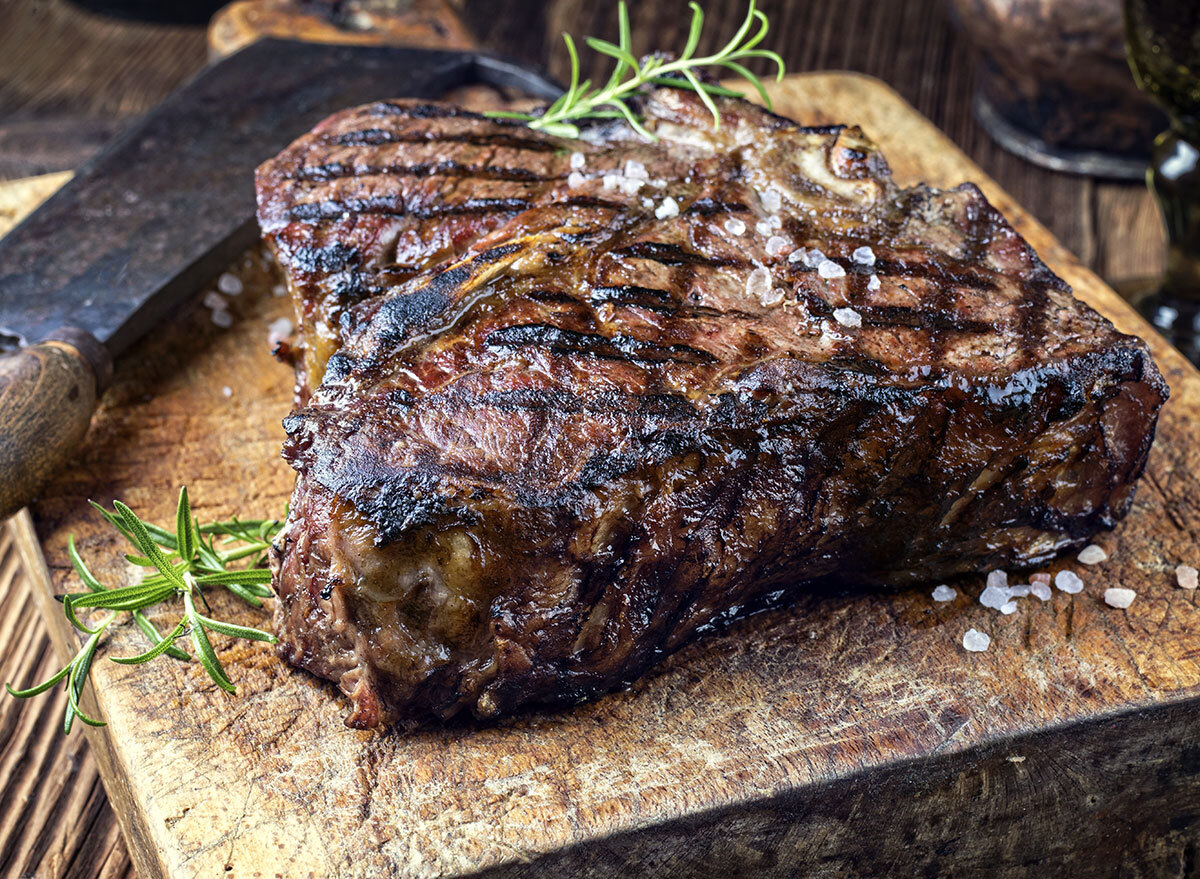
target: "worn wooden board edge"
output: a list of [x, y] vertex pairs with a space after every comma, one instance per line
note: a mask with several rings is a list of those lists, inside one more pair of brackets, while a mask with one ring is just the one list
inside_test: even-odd
[[[1194, 399], [1199, 377], [1185, 360], [1151, 332], [1148, 326], [1090, 272], [1064, 251], [1041, 225], [1027, 216], [985, 175], [978, 173], [973, 178], [996, 204], [1043, 255], [1052, 252], [1055, 269], [1077, 288], [1106, 290], [1110, 296], [1089, 300], [1091, 304], [1115, 322], [1122, 330], [1148, 336], [1163, 369], [1173, 386], [1179, 384], [1188, 386]], [[16, 523], [18, 542], [27, 561], [31, 575], [36, 575], [42, 587], [41, 593], [47, 597], [52, 588], [49, 569], [38, 545], [36, 532], [27, 514], [23, 513]], [[136, 845], [142, 852], [137, 864], [144, 876], [169, 876], [162, 858], [148, 859], [145, 852], [156, 850], [152, 842], [147, 845]], [[107, 785], [118, 802], [131, 802], [121, 799], [123, 783], [108, 754], [100, 761]], [[61, 614], [54, 612], [48, 616], [59, 630], [55, 635], [56, 647], [67, 656], [65, 635]], [[142, 842], [144, 828], [129, 825], [124, 815], [121, 821], [132, 841]], [[868, 77], [850, 73], [851, 78], [863, 80], [872, 88], [885, 88], [905, 107], [903, 100], [888, 87]], [[673, 822], [636, 829], [634, 835], [657, 832]], [[1121, 715], [1139, 712], [1146, 706], [1132, 703], [1119, 711]], [[852, 773], [837, 779], [830, 779], [826, 786], [853, 779], [862, 773]], [[1178, 701], [1187, 711], [1196, 708], [1196, 699], [1188, 698]], [[87, 730], [90, 741], [104, 738], [103, 731]], [[962, 153], [945, 136], [937, 132], [949, 149]], [[805, 74], [810, 79], [825, 76], [848, 76], [844, 74]], [[54, 607], [44, 598], [43, 605], [53, 611]], [[111, 785], [110, 778], [115, 778], [116, 786]], [[769, 799], [759, 803], [769, 805]], [[907, 108], [915, 116], [917, 111]], [[1160, 707], [1167, 703], [1155, 702]]]
[[[164, 864], [156, 858], [158, 851], [153, 834], [142, 811], [136, 807], [127, 774], [121, 771], [119, 759], [108, 736], [102, 730], [86, 727], [85, 736], [97, 762], [105, 790], [114, 809], [138, 877], [168, 876]], [[6, 523], [19, 553], [25, 573], [32, 581], [34, 601], [47, 624], [48, 635], [61, 661], [66, 663], [79, 647], [70, 643], [75, 634], [71, 627], [58, 624], [64, 620], [60, 606], [54, 599], [48, 564], [41, 547], [30, 511], [24, 508]], [[103, 716], [92, 689], [88, 687], [82, 699], [83, 709], [96, 717]]]
[[[523, 879], [533, 876], [597, 879], [628, 874], [655, 879], [684, 876], [750, 876], [760, 879], [927, 876], [963, 876], [1014, 879], [1034, 876], [1119, 876], [1129, 879], [1193, 876], [1200, 831], [1200, 699], [1095, 718], [1086, 724], [1052, 728], [958, 752], [936, 754], [790, 791], [754, 803], [699, 812], [643, 830], [623, 833], [544, 855], [530, 862], [507, 864], [480, 872], [479, 879]], [[1038, 767], [1057, 764], [1063, 771], [1051, 774]], [[1054, 823], [1048, 816], [1069, 816], [1070, 824]]]

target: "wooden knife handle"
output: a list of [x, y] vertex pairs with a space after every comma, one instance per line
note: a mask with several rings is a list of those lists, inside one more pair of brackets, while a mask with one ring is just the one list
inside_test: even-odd
[[112, 361], [106, 349], [91, 335], [75, 328], [63, 328], [40, 343], [0, 357], [0, 518], [8, 517], [30, 502], [49, 478], [59, 471], [76, 451], [86, 433], [100, 393], [112, 379]]
[[476, 48], [476, 41], [464, 23], [460, 10], [462, 0], [350, 0], [343, 2], [328, 0], [236, 0], [217, 12], [210, 23], [208, 34], [210, 58], [222, 58], [262, 37], [371, 46], [404, 45], [463, 50]]

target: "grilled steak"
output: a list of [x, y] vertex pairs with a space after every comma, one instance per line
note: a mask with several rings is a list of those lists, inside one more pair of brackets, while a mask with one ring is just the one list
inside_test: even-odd
[[287, 275], [302, 325], [301, 390], [283, 454], [298, 473], [289, 524], [274, 554], [280, 651], [290, 662], [337, 682], [353, 701], [352, 726], [470, 712], [486, 719], [529, 703], [577, 700], [627, 682], [715, 621], [830, 578], [888, 585], [1041, 562], [1120, 520], [1145, 462], [1166, 388], [1145, 347], [1078, 302], [975, 187], [898, 189], [876, 148], [855, 127], [806, 128], [735, 99], [724, 100], [719, 130], [693, 93], [666, 88], [645, 97], [641, 109], [659, 141], [646, 142], [614, 123], [571, 142], [439, 104], [379, 103], [334, 115], [258, 171], [259, 220]]

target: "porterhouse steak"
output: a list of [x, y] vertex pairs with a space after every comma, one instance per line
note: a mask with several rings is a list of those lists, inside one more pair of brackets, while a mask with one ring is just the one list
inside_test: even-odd
[[469, 712], [486, 719], [529, 703], [580, 699], [622, 684], [717, 620], [831, 578], [891, 585], [1043, 561], [1115, 524], [1128, 509], [1168, 390], [1145, 348], [1078, 301], [975, 187], [899, 189], [874, 145], [855, 127], [804, 127], [736, 99], [724, 99], [719, 130], [693, 92], [659, 88], [640, 102], [653, 143], [612, 122], [588, 130], [583, 141], [564, 140], [438, 103], [382, 102], [335, 114], [258, 170], [259, 222], [288, 279], [301, 325], [298, 406], [286, 420], [285, 456], [298, 473], [289, 522], [275, 549], [276, 625], [286, 659], [336, 683], [353, 699], [352, 726]]

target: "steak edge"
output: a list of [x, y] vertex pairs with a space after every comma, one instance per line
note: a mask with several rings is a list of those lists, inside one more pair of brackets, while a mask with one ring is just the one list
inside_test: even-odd
[[279, 651], [289, 662], [336, 682], [352, 701], [351, 726], [471, 714], [488, 719], [533, 703], [573, 702], [624, 684], [715, 622], [830, 580], [896, 586], [976, 571], [1038, 564], [1116, 524], [1129, 508], [1168, 391], [1147, 350], [1075, 298], [974, 186], [899, 189], [875, 146], [855, 127], [804, 127], [737, 99], [723, 99], [720, 129], [693, 92], [659, 88], [640, 102], [655, 143], [637, 139], [622, 123], [593, 127], [575, 142], [438, 103], [382, 102], [335, 114], [258, 170], [259, 223], [288, 279], [300, 326], [298, 406], [286, 420], [285, 457], [298, 474], [289, 520], [273, 552]]

